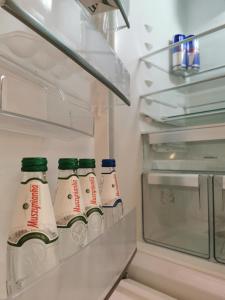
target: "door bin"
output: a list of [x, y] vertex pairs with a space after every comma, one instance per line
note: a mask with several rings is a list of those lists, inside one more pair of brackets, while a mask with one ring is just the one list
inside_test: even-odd
[[143, 235], [146, 242], [158, 245], [205, 258], [209, 258], [209, 231], [208, 208], [207, 175], [170, 173], [155, 173], [151, 172], [143, 175]]

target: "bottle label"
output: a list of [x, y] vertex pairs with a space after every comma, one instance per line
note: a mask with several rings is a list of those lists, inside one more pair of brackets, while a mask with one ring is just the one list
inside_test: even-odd
[[58, 239], [58, 234], [49, 190], [48, 183], [41, 180], [37, 178], [32, 178], [25, 182], [22, 182], [20, 188], [18, 198], [15, 209], [8, 240], [8, 244], [19, 247], [23, 245], [27, 240], [34, 239], [39, 239], [48, 244], [53, 242]]
[[58, 181], [54, 206], [55, 213], [57, 225], [58, 228], [70, 228], [75, 222], [79, 221], [83, 222], [87, 225], [87, 221], [85, 215], [85, 209], [83, 200], [82, 195], [79, 179], [76, 175], [72, 175], [66, 178], [58, 178]]
[[103, 216], [103, 212], [101, 208], [101, 203], [99, 190], [97, 181], [96, 176], [94, 173], [87, 173], [89, 174], [79, 176], [81, 185], [82, 194], [84, 198], [85, 205], [87, 217], [94, 212], [99, 212]]
[[119, 189], [116, 173], [117, 172], [113, 171], [110, 173], [102, 173], [103, 179], [102, 190], [101, 195], [102, 201], [104, 206], [116, 206], [117, 204], [122, 202]]

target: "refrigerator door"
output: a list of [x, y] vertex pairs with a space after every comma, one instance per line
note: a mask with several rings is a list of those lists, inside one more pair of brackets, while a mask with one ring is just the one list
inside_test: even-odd
[[217, 175], [218, 176], [214, 176], [214, 230], [215, 252], [215, 257], [216, 261], [223, 263], [225, 263], [225, 176], [221, 176]]
[[208, 208], [208, 195], [207, 180], [208, 176], [204, 175], [192, 174], [166, 173], [149, 173], [143, 175], [143, 235], [146, 242], [158, 245], [205, 258], [209, 258], [209, 231]]

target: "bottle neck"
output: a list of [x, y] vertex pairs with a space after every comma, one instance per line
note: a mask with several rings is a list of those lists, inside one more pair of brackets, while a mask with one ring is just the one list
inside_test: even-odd
[[115, 169], [114, 167], [102, 167], [102, 174], [107, 173], [111, 173], [116, 170]]
[[89, 173], [94, 173], [95, 175], [95, 169], [93, 168], [82, 168], [78, 169], [78, 175], [82, 175], [80, 176], [84, 175], [87, 175]]
[[75, 170], [58, 170], [58, 178], [66, 178], [72, 175], [77, 175], [77, 170], [73, 169]]
[[43, 180], [41, 181], [47, 182], [47, 177], [46, 172], [22, 172], [22, 180], [20, 181], [25, 182], [28, 180], [33, 178]]

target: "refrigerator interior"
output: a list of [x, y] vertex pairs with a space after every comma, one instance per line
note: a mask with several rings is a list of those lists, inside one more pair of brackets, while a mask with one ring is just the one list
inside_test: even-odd
[[[115, 107], [115, 131], [121, 136], [127, 136], [126, 143], [115, 138], [114, 149], [122, 168], [122, 178], [123, 186], [129, 185], [129, 188], [124, 188], [124, 193], [132, 199], [141, 197], [141, 174], [150, 171], [153, 163], [162, 165], [162, 170], [173, 170], [178, 171], [187, 168], [187, 172], [206, 170], [215, 163], [214, 157], [223, 155], [223, 142], [219, 142], [217, 146], [209, 141], [201, 144], [187, 143], [185, 135], [180, 128], [189, 128], [189, 136], [196, 131], [195, 142], [206, 136], [213, 140], [218, 139], [216, 132], [220, 133], [220, 141], [224, 138], [222, 127], [211, 131], [215, 123], [223, 123], [225, 119], [223, 115], [224, 95], [223, 78], [216, 78], [223, 75], [224, 56], [222, 52], [223, 46], [225, 1], [221, 0], [216, 1], [192, 0], [188, 1], [176, 0], [155, 0], [139, 2], [131, 1], [130, 10], [130, 23], [134, 25], [127, 31], [118, 31], [115, 35], [115, 46], [118, 53], [131, 72], [131, 97], [132, 105], [129, 111], [125, 108]], [[214, 32], [199, 37], [201, 66], [204, 73], [188, 77], [174, 75], [169, 72], [171, 55], [168, 47], [173, 35], [177, 33], [192, 34], [199, 34], [210, 30]], [[151, 145], [156, 148], [162, 148], [157, 160], [154, 151], [149, 152], [148, 159], [143, 158], [142, 146], [146, 152], [150, 149], [148, 141], [142, 145], [142, 140], [147, 139], [149, 132], [152, 136], [169, 131], [165, 145]], [[138, 199], [138, 240], [143, 242], [142, 203]], [[223, 172], [223, 156], [220, 163], [218, 159], [216, 167], [219, 172]], [[174, 152], [179, 161], [174, 158], [172, 166], [162, 159], [169, 159], [174, 157]], [[171, 143], [178, 135], [182, 137], [179, 143]], [[189, 84], [208, 79], [210, 80], [193, 86]], [[176, 120], [164, 120], [168, 117], [177, 116]], [[136, 172], [131, 172], [130, 165], [131, 161]], [[142, 60], [145, 56], [158, 51], [159, 52]], [[197, 106], [194, 108], [189, 108], [184, 111], [184, 106]], [[221, 26], [220, 30], [213, 31], [217, 26]], [[198, 130], [202, 125], [206, 131]], [[202, 164], [198, 165], [198, 159], [202, 159]], [[143, 98], [142, 95], [155, 94]], [[169, 149], [168, 152], [164, 151], [164, 147]], [[176, 90], [179, 85], [184, 86]], [[142, 135], [141, 140], [139, 135], [140, 131]]]
[[[125, 192], [130, 195], [141, 195], [141, 183], [140, 178], [142, 173], [156, 172], [209, 174], [213, 176], [218, 173], [222, 175], [224, 171], [224, 89], [224, 57], [222, 49], [224, 48], [224, 21], [225, 1], [219, 0], [214, 2], [205, 0], [182, 1], [152, 0], [140, 2], [132, 1], [130, 12], [130, 22], [133, 26], [129, 32], [120, 31], [116, 33], [116, 49], [131, 71], [131, 92], [132, 106], [127, 119], [128, 110], [116, 108], [115, 125], [117, 132], [131, 138], [130, 143], [128, 137], [127, 148], [122, 141], [115, 141], [115, 148], [120, 161], [125, 158], [134, 165], [138, 173], [135, 180], [128, 162], [122, 164], [128, 168], [123, 168], [124, 178], [129, 172], [128, 179], [129, 187]], [[189, 269], [203, 270], [197, 267], [204, 261], [204, 272], [208, 274], [213, 270], [219, 270], [217, 274], [224, 274], [224, 266], [166, 249], [151, 246], [143, 241], [143, 204], [139, 199], [138, 204], [138, 239], [144, 249], [140, 254], [131, 277], [165, 292], [171, 290], [178, 299], [194, 297], [196, 290], [189, 288], [194, 285], [197, 290], [198, 283], [188, 281], [190, 276]], [[201, 66], [203, 72], [192, 76], [170, 74], [170, 63], [171, 55], [168, 47], [172, 38], [175, 33], [194, 34], [205, 34], [199, 38]], [[198, 192], [188, 190], [192, 195], [188, 197], [186, 191], [182, 193], [183, 206], [184, 212], [188, 206], [189, 217], [197, 215], [196, 207], [198, 203], [196, 200]], [[202, 237], [207, 242], [208, 237], [206, 217], [202, 226], [196, 222], [191, 238], [195, 235], [194, 244], [198, 244]], [[187, 284], [181, 285], [180, 292], [176, 293], [179, 285], [176, 271], [180, 265], [184, 266], [182, 273], [186, 275]], [[178, 203], [174, 210], [173, 203], [168, 203], [171, 223], [179, 218], [178, 209]], [[209, 299], [220, 299], [221, 293], [216, 296], [207, 289], [202, 300], [209, 292]], [[160, 192], [153, 188], [154, 194], [151, 201], [157, 202], [154, 196], [160, 196]], [[162, 285], [159, 278], [159, 264], [162, 271], [161, 275]], [[200, 286], [201, 294], [207, 288]], [[146, 194], [150, 192], [146, 182]], [[143, 155], [141, 142], [146, 140], [143, 144], [144, 151]], [[179, 194], [179, 190], [174, 186], [175, 193]], [[140, 142], [139, 130], [143, 134]], [[149, 136], [153, 142], [149, 145]], [[159, 214], [163, 215], [163, 211], [159, 209]], [[201, 232], [195, 232], [198, 226]], [[169, 218], [165, 208], [164, 214]], [[163, 230], [168, 233], [166, 225]], [[210, 224], [211, 233], [214, 227]], [[168, 267], [171, 272], [165, 277], [168, 272]], [[197, 274], [198, 278], [203, 272]], [[193, 135], [193, 140], [188, 139]], [[157, 219], [156, 213], [153, 218]], [[177, 269], [173, 265], [179, 266]]]
[[[203, 255], [206, 259], [209, 252], [209, 241], [212, 235], [212, 225], [208, 220], [208, 214], [212, 213], [212, 203], [213, 195], [211, 190], [209, 200], [207, 195], [209, 187], [204, 192], [204, 208], [200, 213], [197, 207], [199, 203], [198, 199], [201, 193], [198, 189], [176, 186], [150, 184], [148, 179], [151, 174], [167, 172], [169, 176], [178, 176], [184, 174], [197, 174], [200, 178], [206, 176], [206, 184], [212, 189], [211, 175], [224, 173], [224, 135], [217, 136], [217, 127], [224, 123], [224, 56], [222, 52], [224, 45], [224, 20], [225, 2], [220, 0], [215, 2], [198, 0], [200, 1], [161, 1], [149, 4], [149, 13], [151, 17], [144, 27], [146, 31], [142, 44], [145, 51], [139, 57], [139, 110], [140, 114], [139, 125], [142, 133], [143, 151], [143, 192], [142, 213], [145, 239], [146, 222], [154, 227], [154, 232], [163, 233], [166, 235], [152, 237], [160, 244], [168, 238], [167, 245], [171, 242], [175, 248], [179, 247], [182, 252], [182, 239], [187, 248], [193, 244], [198, 248], [207, 249]], [[199, 42], [200, 54], [200, 71], [195, 73], [185, 72], [175, 73], [172, 69], [172, 47], [171, 42], [173, 34], [181, 33], [186, 35], [195, 34]], [[151, 229], [147, 228], [148, 240], [152, 234]], [[189, 241], [186, 229], [193, 234]], [[166, 10], [171, 25], [167, 26]], [[165, 27], [159, 22], [163, 17], [165, 21]], [[197, 218], [193, 221], [197, 214], [199, 214]]]

